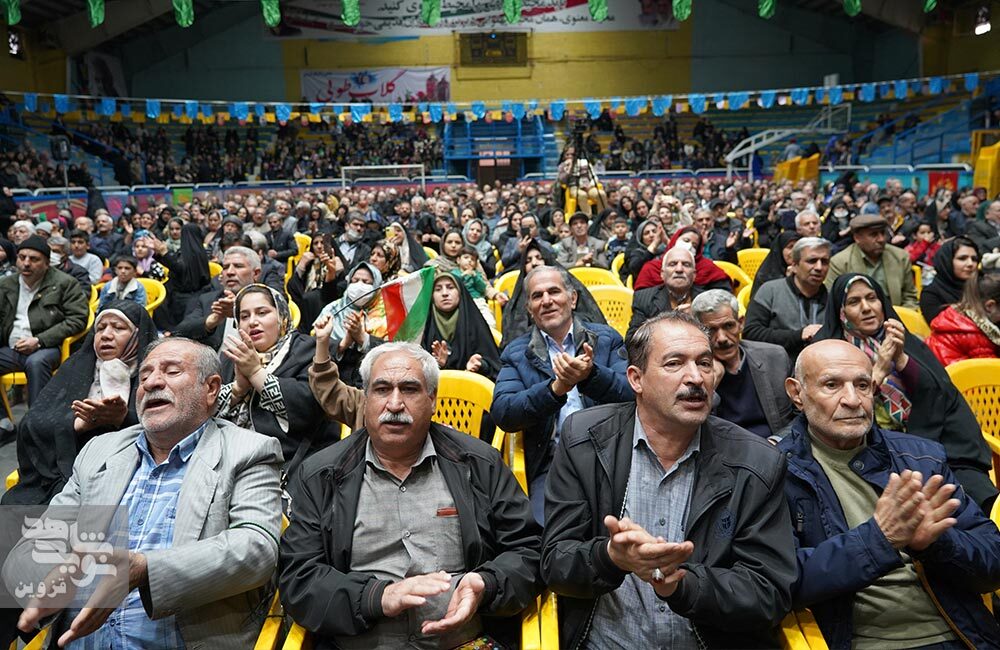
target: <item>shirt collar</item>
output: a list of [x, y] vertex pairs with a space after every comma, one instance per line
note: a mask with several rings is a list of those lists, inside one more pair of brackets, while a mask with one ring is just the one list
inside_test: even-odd
[[[416, 467], [420, 465], [427, 459], [432, 457], [436, 457], [436, 451], [431, 437], [428, 431], [424, 444], [420, 454], [411, 467]], [[375, 454], [370, 436], [366, 444], [365, 458], [366, 462], [377, 469], [384, 471], [388, 471]]]
[[[638, 450], [640, 443], [644, 443], [651, 451], [652, 449], [646, 433], [637, 412], [634, 419], [633, 442], [633, 448]], [[700, 427], [692, 439], [684, 453], [676, 461], [675, 466], [681, 464], [693, 456], [700, 451], [700, 445], [701, 429]]]
[[542, 330], [540, 329], [544, 342], [545, 341], [547, 348], [553, 349], [560, 351], [575, 350], [575, 344], [573, 336], [573, 328], [571, 327], [567, 333], [561, 344], [555, 341], [552, 337]]
[[[186, 464], [194, 452], [210, 420], [206, 420], [193, 432], [177, 443], [175, 445], [168, 454], [167, 461], [168, 463], [179, 457], [180, 464]], [[135, 443], [140, 453], [152, 458], [147, 437], [144, 431], [142, 435], [138, 436]]]

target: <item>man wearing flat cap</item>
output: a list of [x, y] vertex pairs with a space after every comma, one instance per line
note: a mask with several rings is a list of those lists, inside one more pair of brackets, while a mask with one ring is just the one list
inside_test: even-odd
[[80, 290], [80, 286], [72, 276], [50, 267], [50, 248], [45, 239], [37, 235], [31, 235], [18, 246], [16, 262], [18, 273], [0, 279], [0, 374], [23, 371], [26, 375], [29, 407], [48, 381], [60, 361], [60, 346], [65, 338], [81, 332], [86, 326], [89, 309], [87, 299]]
[[559, 241], [559, 254], [557, 260], [561, 265], [567, 268], [582, 266], [593, 266], [607, 269], [609, 267], [607, 258], [605, 254], [605, 241], [589, 235], [589, 216], [582, 212], [576, 212], [569, 219], [571, 236]]
[[888, 222], [875, 204], [867, 204], [860, 215], [853, 218], [849, 223], [854, 243], [831, 258], [829, 270], [825, 283], [829, 290], [838, 276], [847, 273], [860, 273], [872, 277], [880, 284], [895, 306], [918, 309], [918, 301], [914, 277], [908, 254], [902, 249], [887, 243]]

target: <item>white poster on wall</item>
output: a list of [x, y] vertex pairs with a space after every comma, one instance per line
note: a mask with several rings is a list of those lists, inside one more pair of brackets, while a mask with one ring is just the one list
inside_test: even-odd
[[309, 102], [338, 103], [356, 103], [363, 102], [380, 103], [399, 102], [446, 101], [450, 99], [450, 67], [422, 67], [418, 68], [376, 68], [360, 71], [302, 70], [301, 75], [302, 96]]
[[441, 0], [441, 19], [433, 28], [425, 24], [420, 16], [421, 0], [360, 0], [360, 22], [353, 29], [344, 24], [342, 18], [343, 8], [340, 0], [286, 0], [281, 3], [282, 23], [269, 31], [275, 38], [310, 39], [372, 39], [387, 40], [413, 38], [428, 35], [446, 35], [455, 31], [528, 30], [539, 32], [639, 30], [677, 29], [679, 23], [672, 17], [672, 0], [607, 0], [608, 14], [606, 20], [598, 22], [591, 18], [587, 0], [524, 0], [520, 22], [507, 24], [502, 11], [503, 0]]

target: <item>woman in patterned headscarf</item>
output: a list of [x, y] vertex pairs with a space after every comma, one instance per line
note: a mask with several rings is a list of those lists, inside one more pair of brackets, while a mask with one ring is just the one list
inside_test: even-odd
[[316, 425], [322, 421], [322, 411], [309, 388], [308, 371], [315, 347], [314, 337], [301, 334], [292, 327], [288, 304], [283, 295], [265, 285], [253, 284], [241, 289], [235, 299], [233, 312], [238, 331], [226, 339], [222, 347], [222, 376], [224, 384], [220, 392], [218, 416], [244, 427], [276, 438], [280, 441], [286, 462], [302, 458], [311, 449], [319, 448], [328, 442], [325, 427]]
[[[838, 277], [830, 291], [824, 324], [813, 340], [842, 339], [861, 349], [873, 364], [873, 383], [877, 388], [875, 399], [875, 419], [880, 427], [911, 434], [938, 442], [944, 447], [949, 466], [970, 496], [981, 506], [991, 504], [998, 491], [989, 479], [990, 453], [975, 417], [939, 362], [921, 340], [906, 330], [880, 285], [868, 275], [849, 273]], [[814, 390], [823, 390], [818, 384]]]

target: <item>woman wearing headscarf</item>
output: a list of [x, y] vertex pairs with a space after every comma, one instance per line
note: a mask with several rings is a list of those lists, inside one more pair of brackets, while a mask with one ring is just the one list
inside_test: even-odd
[[489, 230], [484, 221], [478, 218], [472, 218], [464, 227], [462, 231], [463, 238], [466, 244], [476, 249], [480, 261], [488, 277], [492, 278], [495, 273], [496, 264], [495, 249], [488, 236]]
[[45, 505], [60, 491], [71, 475], [77, 452], [94, 436], [137, 424], [135, 393], [138, 383], [137, 373], [147, 346], [157, 338], [156, 329], [145, 309], [132, 301], [115, 301], [98, 312], [92, 329], [79, 349], [68, 358], [39, 395], [39, 403], [46, 406], [30, 409], [19, 424], [17, 440], [19, 484], [3, 495], [2, 505]]
[[849, 223], [855, 212], [847, 203], [842, 194], [833, 200], [821, 227], [821, 235], [833, 244], [831, 255], [835, 254], [848, 247], [853, 241], [850, 231]]
[[881, 428], [913, 434], [940, 443], [944, 447], [949, 465], [964, 488], [977, 503], [987, 511], [998, 493], [988, 474], [992, 458], [975, 417], [964, 398], [955, 387], [942, 366], [923, 342], [905, 329], [880, 285], [867, 275], [850, 273], [837, 277], [830, 292], [823, 326], [812, 340], [838, 339], [845, 340], [862, 350], [873, 363], [873, 383], [878, 392], [875, 396], [875, 420]]
[[374, 243], [368, 261], [373, 266], [380, 272], [384, 281], [389, 281], [399, 277], [400, 267], [400, 261], [398, 249], [395, 244], [390, 241], [385, 239], [381, 239]]
[[[539, 266], [559, 266], [554, 253], [543, 246], [536, 240], [532, 240], [525, 249], [515, 270], [520, 271], [509, 300], [503, 307], [501, 325], [502, 335], [501, 348], [520, 336], [528, 333], [532, 325], [531, 318], [527, 310], [528, 298], [524, 285], [524, 279], [529, 271]], [[570, 273], [570, 280], [577, 294], [577, 302], [574, 314], [584, 321], [602, 324], [608, 324], [598, 305], [584, 284]]]
[[925, 342], [943, 366], [968, 359], [981, 358], [1000, 358], [1000, 269], [988, 268], [990, 260], [988, 255], [983, 270], [967, 281], [960, 301], [956, 304], [947, 306], [930, 322], [931, 334]]
[[168, 220], [167, 226], [164, 232], [164, 240], [167, 246], [168, 251], [172, 253], [177, 253], [181, 250], [183, 229], [185, 222], [176, 216]]
[[191, 302], [196, 299], [210, 283], [211, 279], [208, 266], [208, 257], [202, 245], [201, 229], [197, 224], [189, 223], [182, 226], [180, 238], [180, 249], [176, 252], [170, 251], [167, 243], [153, 239], [157, 259], [170, 270], [170, 279], [167, 289], [166, 309], [156, 309], [156, 324], [163, 330], [170, 330], [183, 320]]
[[323, 306], [336, 299], [343, 291], [345, 285], [338, 281], [338, 273], [343, 270], [343, 263], [340, 257], [332, 254], [331, 249], [334, 244], [329, 236], [321, 233], [314, 233], [311, 238], [310, 248], [302, 255], [287, 282], [286, 289], [291, 300], [299, 307], [300, 313], [299, 331], [308, 335], [312, 323]]
[[434, 355], [440, 368], [477, 372], [494, 381], [500, 367], [500, 358], [493, 334], [464, 285], [449, 273], [437, 270], [433, 285], [431, 310], [426, 323], [421, 345]]
[[[690, 247], [695, 256], [696, 263], [694, 285], [701, 291], [706, 291], [712, 289], [721, 289], [732, 292], [732, 283], [728, 275], [710, 259], [704, 257], [703, 253], [704, 243], [701, 235], [695, 226], [688, 226], [678, 230], [669, 240], [666, 250], [670, 250], [681, 241]], [[662, 255], [646, 263], [634, 281], [634, 290], [650, 287], [657, 286], [663, 283], [661, 271], [662, 265]]]
[[620, 273], [623, 283], [627, 276], [637, 277], [646, 263], [665, 251], [667, 238], [660, 221], [656, 219], [647, 219], [639, 224], [634, 238], [630, 240], [624, 254], [625, 258]]
[[979, 256], [977, 248], [971, 240], [963, 236], [951, 239], [943, 243], [935, 255], [933, 264], [935, 272], [933, 281], [922, 290], [920, 298], [920, 311], [926, 322], [931, 323], [947, 306], [956, 304], [961, 300], [966, 281], [975, 276], [979, 262]]
[[167, 275], [166, 267], [159, 262], [154, 257], [154, 249], [152, 240], [147, 237], [139, 237], [133, 242], [132, 249], [133, 254], [138, 261], [137, 274], [140, 277], [152, 279], [162, 282], [166, 281]]
[[361, 386], [360, 376], [357, 372], [362, 359], [369, 349], [380, 343], [387, 335], [387, 322], [383, 302], [375, 300], [375, 292], [383, 283], [382, 275], [374, 265], [367, 262], [361, 262], [350, 270], [345, 277], [348, 283], [343, 296], [325, 306], [311, 323], [314, 328], [329, 315], [333, 321], [330, 339], [335, 344], [331, 349], [331, 355], [339, 366], [342, 380], [349, 385]]
[[397, 247], [399, 251], [402, 270], [410, 273], [422, 267], [428, 261], [428, 257], [421, 244], [398, 222], [392, 222], [389, 227], [390, 232], [386, 235]]
[[245, 428], [278, 438], [290, 473], [309, 450], [326, 444], [325, 427], [316, 427], [322, 420], [322, 410], [309, 388], [308, 371], [316, 345], [313, 338], [292, 329], [288, 303], [282, 294], [263, 284], [252, 284], [240, 290], [235, 297], [233, 313], [238, 330], [224, 341], [222, 347], [222, 386], [218, 399], [219, 407], [218, 416]]
[[450, 229], [443, 236], [441, 240], [440, 253], [437, 257], [427, 262], [427, 265], [435, 267], [443, 272], [447, 272], [458, 268], [458, 259], [464, 245], [464, 238], [461, 230], [455, 229]]
[[792, 250], [795, 243], [802, 237], [795, 231], [783, 231], [773, 242], [769, 252], [762, 262], [753, 280], [750, 297], [751, 301], [758, 288], [768, 281], [786, 277], [788, 268], [792, 260]]

